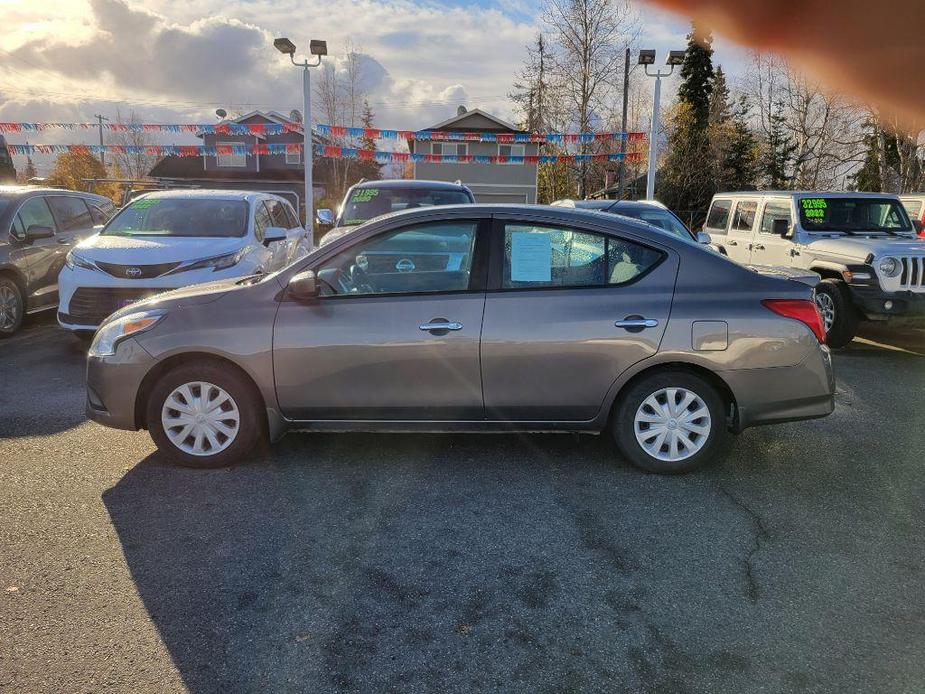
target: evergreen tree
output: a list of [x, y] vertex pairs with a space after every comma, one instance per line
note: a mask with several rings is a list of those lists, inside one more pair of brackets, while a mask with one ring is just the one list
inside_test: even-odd
[[[678, 100], [690, 106], [695, 125], [702, 128], [706, 127], [710, 114], [711, 94], [713, 90], [714, 74], [712, 63], [712, 35], [710, 31], [699, 26], [694, 22], [688, 38], [688, 44], [680, 72], [681, 82], [678, 91]], [[725, 86], [725, 78], [722, 85]]]
[[869, 131], [863, 136], [866, 149], [864, 161], [860, 169], [849, 177], [849, 187], [854, 191], [877, 192], [883, 190], [883, 184], [881, 176], [879, 137], [876, 126], [872, 121], [868, 120], [865, 124], [865, 129]]
[[[355, 173], [357, 180], [361, 178], [368, 180], [377, 180], [381, 178], [381, 170], [384, 165], [373, 159], [361, 159], [357, 164], [356, 172]], [[364, 100], [361, 122], [363, 128], [374, 128], [374, 114], [368, 100]], [[364, 150], [376, 150], [376, 142], [374, 138], [364, 136], [361, 140], [360, 148]]]
[[748, 118], [749, 112], [746, 100], [742, 97], [726, 121], [726, 144], [721, 165], [722, 170], [721, 174], [720, 189], [727, 191], [754, 189], [758, 173], [759, 155], [758, 141], [750, 127]]
[[715, 71], [709, 105], [709, 120], [710, 124], [718, 124], [725, 123], [730, 117], [730, 111], [729, 104], [730, 94], [725, 75], [721, 65], [718, 65]]

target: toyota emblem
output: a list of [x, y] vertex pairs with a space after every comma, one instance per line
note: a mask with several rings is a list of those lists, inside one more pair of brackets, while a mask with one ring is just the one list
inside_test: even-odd
[[409, 272], [415, 270], [415, 265], [411, 259], [403, 258], [395, 263], [395, 269], [400, 272]]
[[141, 276], [143, 271], [140, 267], [130, 267], [125, 270], [125, 275], [130, 278], [136, 278]]

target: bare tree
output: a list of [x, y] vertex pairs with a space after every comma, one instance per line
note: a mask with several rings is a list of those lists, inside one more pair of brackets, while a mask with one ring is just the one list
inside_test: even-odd
[[[123, 119], [121, 111], [116, 109], [116, 123], [123, 123], [133, 126], [126, 130], [113, 130], [109, 132], [108, 137], [110, 144], [121, 145], [134, 148], [142, 148], [153, 143], [148, 132], [140, 127], [141, 121], [134, 110], [129, 112], [127, 118]], [[147, 178], [149, 173], [157, 161], [158, 157], [147, 153], [142, 149], [135, 149], [135, 151], [125, 152], [117, 152], [114, 157], [121, 176], [134, 180], [142, 180]]]

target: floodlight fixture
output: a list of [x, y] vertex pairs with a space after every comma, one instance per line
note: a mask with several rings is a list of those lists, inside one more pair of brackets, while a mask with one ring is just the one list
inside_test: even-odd
[[327, 55], [327, 48], [326, 41], [320, 40], [310, 40], [310, 54], [317, 56], [323, 56]]
[[670, 66], [677, 66], [683, 64], [684, 58], [685, 60], [686, 51], [682, 50], [670, 50], [666, 59], [666, 64]]
[[651, 65], [655, 63], [656, 51], [653, 49], [643, 49], [639, 51], [638, 64], [643, 65]]
[[281, 37], [274, 40], [274, 45], [281, 53], [292, 56], [294, 55], [296, 48], [295, 44], [290, 39], [283, 37]]

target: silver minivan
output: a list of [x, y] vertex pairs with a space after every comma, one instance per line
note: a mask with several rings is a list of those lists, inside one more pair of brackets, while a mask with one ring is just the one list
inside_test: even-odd
[[275, 440], [288, 431], [506, 431], [611, 432], [628, 461], [651, 472], [684, 472], [710, 461], [722, 450], [726, 435], [755, 425], [827, 416], [833, 410], [834, 376], [810, 285], [749, 270], [699, 245], [640, 222], [609, 214], [536, 206], [464, 205], [421, 209], [383, 216], [301, 259], [279, 273], [176, 290], [121, 310], [101, 325], [88, 352], [88, 417], [118, 429], [147, 428], [164, 456], [182, 464], [201, 467], [224, 465], [245, 458], [260, 440]]

